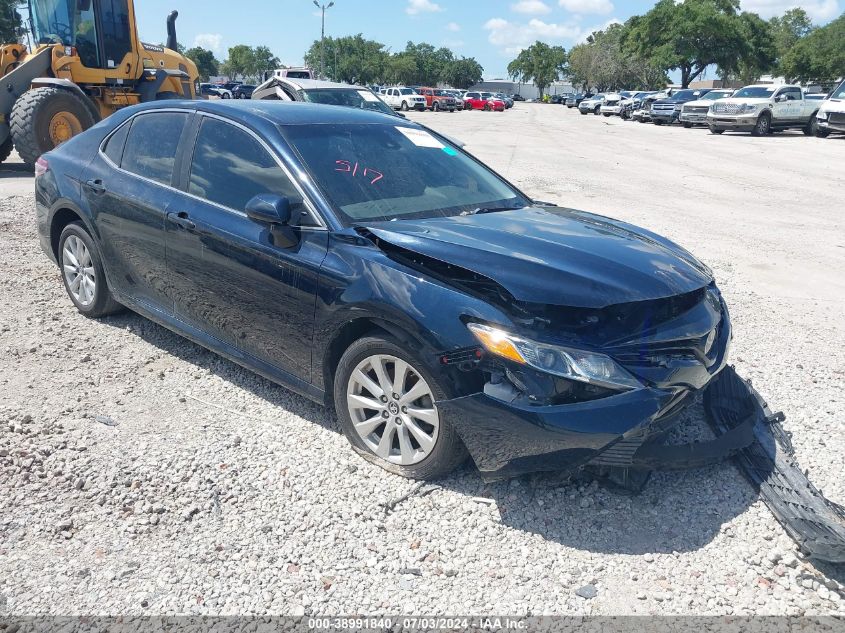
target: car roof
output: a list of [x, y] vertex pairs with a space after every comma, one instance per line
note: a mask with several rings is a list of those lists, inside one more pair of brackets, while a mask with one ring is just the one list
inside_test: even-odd
[[399, 120], [396, 116], [371, 110], [305, 102], [292, 102], [276, 100], [166, 100], [147, 103], [121, 110], [127, 114], [160, 109], [185, 108], [218, 115], [247, 124], [258, 119], [277, 125], [357, 124], [386, 124], [393, 125], [402, 124], [413, 126], [412, 122]]
[[311, 89], [321, 89], [334, 88], [356, 90], [370, 90], [367, 87], [321, 80], [307, 79], [301, 79], [286, 77], [274, 77], [278, 82], [288, 84], [298, 89], [306, 90]]

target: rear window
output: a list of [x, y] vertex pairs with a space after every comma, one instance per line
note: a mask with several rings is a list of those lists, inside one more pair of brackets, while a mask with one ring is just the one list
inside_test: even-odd
[[188, 117], [187, 113], [164, 112], [138, 115], [133, 121], [126, 142], [121, 165], [122, 169], [165, 185], [171, 184], [176, 155], [181, 134]]
[[121, 126], [108, 140], [103, 150], [106, 156], [116, 165], [120, 166], [124, 145], [131, 125], [127, 123]]

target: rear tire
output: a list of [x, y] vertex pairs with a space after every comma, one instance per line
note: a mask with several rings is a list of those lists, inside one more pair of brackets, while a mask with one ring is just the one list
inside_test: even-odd
[[[338, 364], [334, 379], [334, 401], [337, 416], [345, 435], [357, 452], [369, 461], [392, 473], [413, 479], [428, 480], [445, 476], [466, 460], [467, 452], [453, 425], [438, 412], [434, 403], [448, 397], [444, 387], [417, 355], [391, 337], [374, 336], [357, 340], [346, 350]], [[395, 383], [397, 363], [391, 364], [390, 358], [407, 363], [408, 371], [398, 389]], [[387, 458], [378, 455], [372, 445], [386, 434], [390, 432]], [[401, 396], [412, 391], [421, 381], [425, 393], [411, 402], [402, 403]], [[414, 456], [413, 461], [405, 464], [399, 463], [407, 454], [402, 442], [403, 432], [407, 441], [412, 442], [409, 453]], [[425, 446], [416, 440], [419, 430], [434, 438], [432, 446]], [[372, 408], [349, 399], [350, 393], [359, 394], [374, 404]], [[398, 410], [406, 403], [408, 411], [428, 412], [424, 419]], [[383, 382], [375, 370], [376, 363], [382, 368]], [[365, 383], [373, 389], [359, 387]], [[360, 381], [356, 376], [367, 376]], [[365, 425], [367, 430], [358, 433]]]
[[600, 106], [596, 106], [596, 107], [594, 110], [594, 114], [595, 116], [599, 116], [600, 114]]
[[78, 96], [68, 90], [52, 87], [40, 87], [29, 90], [19, 97], [13, 107], [9, 121], [11, 133], [15, 148], [25, 163], [32, 167], [42, 154], [53, 149], [61, 143], [86, 130], [93, 126], [95, 122], [94, 117], [85, 102]]
[[69, 297], [77, 309], [84, 315], [91, 318], [98, 318], [123, 310], [122, 306], [115, 301], [108, 287], [100, 254], [93, 240], [83, 225], [78, 222], [72, 222], [65, 227], [60, 236], [57, 257], [62, 278]]
[[579, 110], [580, 114], [583, 115], [587, 115], [588, 113], [588, 112], [583, 110]]

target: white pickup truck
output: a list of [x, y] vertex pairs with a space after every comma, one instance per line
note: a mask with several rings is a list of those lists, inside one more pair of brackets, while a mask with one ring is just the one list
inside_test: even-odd
[[817, 136], [825, 138], [832, 133], [836, 133], [845, 134], [845, 80], [821, 103], [820, 108], [816, 116], [817, 122]]
[[809, 100], [805, 100], [800, 86], [792, 85], [751, 85], [740, 89], [731, 97], [714, 101], [710, 107], [707, 117], [707, 123], [712, 134], [721, 134], [725, 131], [750, 131], [753, 136], [763, 136], [772, 132], [793, 128], [802, 129], [806, 135], [815, 135], [817, 128], [816, 114], [822, 102]]

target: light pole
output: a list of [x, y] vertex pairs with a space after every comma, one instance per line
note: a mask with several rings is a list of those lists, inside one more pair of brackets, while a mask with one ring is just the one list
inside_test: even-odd
[[313, 0], [313, 4], [319, 8], [322, 12], [321, 44], [321, 54], [320, 77], [323, 78], [324, 74], [324, 55], [325, 25], [325, 14], [326, 10], [334, 6], [334, 1], [329, 2], [328, 5], [321, 5], [317, 0]]

